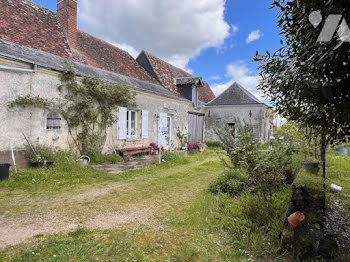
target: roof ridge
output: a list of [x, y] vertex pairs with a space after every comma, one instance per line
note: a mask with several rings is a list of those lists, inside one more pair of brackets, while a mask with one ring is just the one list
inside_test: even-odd
[[[56, 12], [53, 11], [43, 6], [38, 3], [37, 3], [32, 0], [20, 0], [18, 1], [26, 2], [30, 5], [32, 6], [30, 7], [41, 9], [46, 12], [49, 13], [56, 15]], [[12, 1], [14, 0], [10, 0], [8, 1]], [[15, 0], [17, 1], [19, 0]]]
[[161, 58], [160, 58], [145, 50], [143, 50], [146, 55], [149, 55], [155, 58], [156, 59], [160, 60], [171, 67], [175, 68], [182, 71], [182, 72], [191, 76], [194, 76], [183, 69], [180, 68], [173, 65]]
[[260, 103], [262, 101], [260, 101], [249, 91], [237, 82], [234, 82], [233, 86], [235, 84], [247, 95], [252, 99]]
[[[253, 104], [262, 104], [262, 102], [258, 100], [255, 96], [243, 87], [243, 86], [236, 82], [232, 83], [227, 89], [218, 96], [208, 103], [207, 105], [211, 106], [212, 105], [230, 105], [243, 104], [241, 103], [248, 104], [246, 103]], [[238, 90], [237, 89], [241, 90], [239, 92], [243, 93], [246, 97], [246, 98], [242, 97], [234, 90]]]

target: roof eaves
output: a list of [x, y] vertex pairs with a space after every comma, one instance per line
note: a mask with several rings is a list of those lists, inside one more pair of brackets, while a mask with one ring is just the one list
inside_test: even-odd
[[241, 103], [239, 104], [207, 104], [204, 106], [209, 107], [221, 107], [234, 106], [249, 105], [263, 105], [267, 106], [266, 105], [265, 103]]
[[1, 39], [0, 40], [0, 55], [12, 59], [28, 63], [37, 65], [44, 68], [51, 69], [62, 72], [66, 70], [66, 65], [68, 60], [74, 67], [76, 74], [83, 77], [92, 77], [99, 78], [104, 81], [116, 83], [117, 82], [124, 82], [134, 89], [151, 93], [179, 100], [185, 101], [187, 100], [173, 93], [162, 86], [127, 76], [122, 75], [109, 71], [104, 70], [84, 64], [78, 62], [73, 60], [63, 58], [59, 56], [39, 50], [18, 45], [14, 43]]

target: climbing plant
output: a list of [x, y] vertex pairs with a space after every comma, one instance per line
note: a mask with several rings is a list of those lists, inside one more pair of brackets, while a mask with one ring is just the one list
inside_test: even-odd
[[61, 84], [58, 89], [62, 95], [60, 99], [53, 100], [30, 96], [19, 97], [8, 105], [11, 108], [18, 106], [22, 107], [33, 106], [39, 108], [46, 108], [55, 111], [61, 115], [67, 124], [69, 134], [73, 142], [74, 149], [78, 150], [80, 154], [86, 154], [92, 156], [101, 152], [107, 136], [107, 129], [113, 125], [117, 119], [117, 111], [120, 106], [126, 106], [134, 103], [135, 93], [124, 83], [113, 84], [104, 82], [98, 79], [85, 77], [78, 81], [76, 75], [71, 69], [60, 74], [60, 78]]
[[51, 103], [46, 99], [40, 97], [40, 95], [34, 96], [36, 95], [29, 94], [28, 95], [22, 96], [20, 96], [10, 103], [9, 103], [8, 107], [10, 108], [19, 107], [30, 107], [30, 106], [38, 108], [45, 108], [50, 107]]

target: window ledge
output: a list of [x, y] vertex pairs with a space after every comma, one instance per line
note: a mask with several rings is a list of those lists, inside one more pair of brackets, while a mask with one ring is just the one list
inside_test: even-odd
[[138, 142], [143, 140], [139, 138], [135, 139], [137, 138], [133, 139], [127, 139], [124, 141], [129, 142]]

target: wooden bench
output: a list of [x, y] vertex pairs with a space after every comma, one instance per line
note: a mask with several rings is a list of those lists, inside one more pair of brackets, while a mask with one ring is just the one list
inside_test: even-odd
[[150, 154], [152, 150], [152, 147], [150, 146], [142, 146], [138, 147], [126, 148], [120, 151], [120, 153], [122, 157], [126, 156], [144, 154]]

